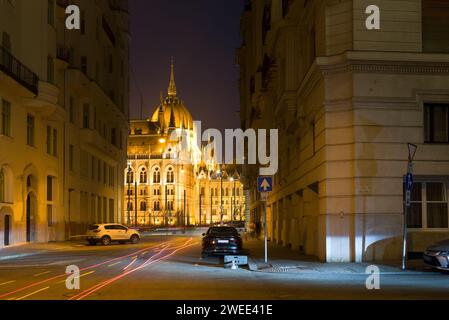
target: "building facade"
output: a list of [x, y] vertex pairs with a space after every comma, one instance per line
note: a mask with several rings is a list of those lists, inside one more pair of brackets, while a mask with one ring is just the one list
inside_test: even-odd
[[197, 129], [190, 113], [184, 103], [178, 96], [174, 72], [174, 66], [172, 62], [167, 96], [161, 99], [160, 104], [150, 118], [130, 121], [130, 134], [128, 138], [128, 167], [124, 172], [125, 221], [131, 225], [154, 226], [185, 226], [244, 220], [243, 208], [244, 202], [242, 186], [237, 168], [228, 168], [219, 165], [213, 155], [213, 149], [205, 153], [206, 147], [197, 143]]
[[29, 242], [59, 241], [84, 233], [87, 223], [119, 221], [121, 216], [123, 169], [126, 165], [126, 150], [128, 103], [128, 50], [129, 45], [127, 1], [70, 1], [81, 8], [81, 30], [66, 30], [65, 25], [65, 11], [68, 1], [44, 0], [29, 1], [18, 0], [14, 1], [0, 1], [0, 97], [1, 118], [0, 129], [0, 247]]
[[[364, 12], [371, 2], [362, 0], [269, 0], [247, 2], [241, 24], [243, 43], [238, 55], [241, 72], [241, 115], [243, 128], [279, 128], [279, 172], [274, 176], [275, 188], [268, 200], [268, 234], [272, 241], [315, 256], [326, 262], [396, 260], [401, 258], [404, 211], [404, 176], [407, 170], [408, 142], [418, 146], [414, 164], [415, 181], [412, 193], [412, 207], [408, 219], [408, 252], [421, 252], [431, 243], [449, 236], [448, 216], [449, 168], [448, 128], [449, 118], [449, 5], [447, 1], [429, 0], [394, 1], [380, 0], [375, 3], [380, 9], [381, 30], [368, 30], [365, 23], [369, 15]], [[256, 167], [246, 166], [247, 187], [250, 191], [250, 206], [252, 219], [261, 220], [261, 203], [255, 190]]]

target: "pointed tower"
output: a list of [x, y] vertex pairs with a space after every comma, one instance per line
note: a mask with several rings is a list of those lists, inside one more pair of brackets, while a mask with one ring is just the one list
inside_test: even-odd
[[174, 67], [174, 61], [172, 56], [171, 63], [171, 69], [170, 80], [168, 90], [168, 96], [171, 97], [176, 97], [177, 95], [177, 90], [175, 82]]

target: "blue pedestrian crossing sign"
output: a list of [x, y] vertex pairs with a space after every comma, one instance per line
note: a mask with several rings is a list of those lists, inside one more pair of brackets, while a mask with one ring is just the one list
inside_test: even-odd
[[257, 181], [258, 187], [258, 191], [261, 192], [271, 192], [273, 189], [273, 182], [272, 177], [258, 177]]

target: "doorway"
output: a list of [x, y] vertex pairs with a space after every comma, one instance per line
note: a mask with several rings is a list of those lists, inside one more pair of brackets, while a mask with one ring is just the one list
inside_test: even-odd
[[26, 208], [26, 241], [29, 242], [34, 242], [35, 240], [35, 219], [36, 201], [36, 197], [31, 193], [27, 195]]
[[11, 222], [10, 215], [5, 215], [4, 220], [4, 246], [9, 246], [10, 244], [10, 240]]

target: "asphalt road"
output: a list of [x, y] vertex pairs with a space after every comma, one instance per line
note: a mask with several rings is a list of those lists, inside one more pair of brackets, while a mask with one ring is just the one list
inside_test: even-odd
[[[48, 251], [35, 255], [0, 262], [0, 300], [158, 300], [163, 299], [186, 300], [273, 299], [449, 299], [449, 275], [436, 272], [399, 273], [381, 275], [381, 290], [367, 290], [365, 286], [367, 275], [361, 274], [337, 274], [333, 273], [305, 274], [295, 274], [252, 272], [246, 269], [232, 270], [224, 269], [219, 258], [200, 259], [200, 237], [146, 237], [137, 245], [114, 245], [108, 246], [64, 245], [57, 250]], [[81, 269], [80, 290], [68, 290], [65, 283], [67, 277], [65, 273], [67, 265], [76, 265]]]

